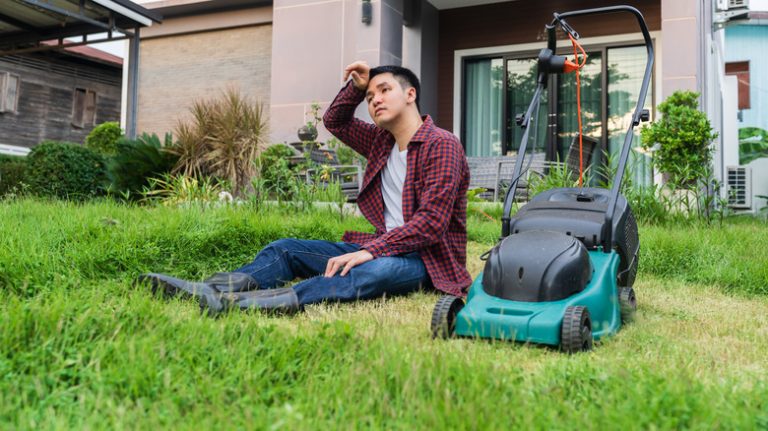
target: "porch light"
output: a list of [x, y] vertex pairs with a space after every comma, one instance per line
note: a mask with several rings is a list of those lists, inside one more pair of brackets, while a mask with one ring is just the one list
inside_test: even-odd
[[370, 1], [371, 0], [362, 0], [362, 23], [367, 24], [365, 25], [370, 25], [372, 21], [372, 5]]

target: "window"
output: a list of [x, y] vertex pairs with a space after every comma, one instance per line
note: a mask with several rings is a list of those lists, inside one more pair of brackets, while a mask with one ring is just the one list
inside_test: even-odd
[[80, 128], [93, 126], [95, 121], [96, 101], [96, 94], [94, 91], [80, 88], [75, 88], [74, 92], [72, 124], [76, 127]]
[[13, 113], [17, 112], [20, 86], [20, 80], [18, 76], [5, 72], [0, 72], [0, 113]]
[[[491, 156], [515, 153], [519, 147], [523, 132], [516, 124], [515, 117], [526, 110], [535, 89], [537, 69], [536, 52], [492, 55], [487, 57], [467, 58], [464, 62], [463, 86], [462, 139], [468, 156]], [[605, 153], [615, 162], [637, 102], [646, 62], [645, 46], [597, 46], [587, 50], [588, 56], [587, 63], [581, 71], [581, 104], [584, 135], [597, 139], [600, 145], [593, 153], [592, 166], [606, 162]], [[530, 132], [538, 138], [529, 142], [529, 152], [545, 153], [548, 160], [565, 160], [569, 147], [577, 134], [577, 112], [575, 74], [551, 75], [541, 101], [536, 130]], [[632, 152], [630, 161], [634, 166], [633, 180], [638, 184], [646, 184], [651, 182], [650, 169], [646, 160]], [[650, 85], [645, 101], [645, 107], [650, 109], [653, 105], [652, 97], [653, 91]], [[572, 56], [572, 52], [564, 51], [560, 54]], [[632, 145], [637, 146], [640, 140], [636, 138]], [[639, 136], [639, 127], [634, 131]]]
[[742, 62], [736, 62], [726, 63], [725, 68], [726, 75], [733, 75], [737, 77], [738, 83], [738, 110], [750, 109], [750, 84], [749, 61], [744, 61]]
[[502, 151], [502, 122], [503, 118], [502, 103], [503, 81], [503, 63], [501, 59], [484, 59], [466, 64], [466, 85], [465, 140], [467, 152], [475, 156], [481, 156], [500, 155]]

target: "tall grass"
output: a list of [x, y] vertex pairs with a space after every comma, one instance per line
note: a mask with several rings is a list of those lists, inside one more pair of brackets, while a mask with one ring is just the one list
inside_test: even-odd
[[[137, 273], [152, 269], [195, 279], [241, 264], [272, 239], [289, 236], [337, 240], [344, 229], [371, 229], [363, 219], [348, 216], [342, 221], [321, 211], [300, 214], [256, 212], [248, 208], [199, 208], [131, 207], [105, 202], [79, 205], [25, 200], [0, 204], [0, 405], [0, 429], [408, 429], [712, 429], [751, 429], [768, 427], [768, 344], [768, 300], [759, 290], [739, 289], [727, 273], [717, 278], [717, 268], [741, 264], [744, 274], [754, 272], [766, 252], [758, 250], [767, 238], [762, 225], [736, 222], [723, 229], [641, 227], [641, 272], [636, 285], [640, 307], [636, 321], [589, 353], [569, 357], [547, 348], [466, 339], [443, 341], [429, 339], [429, 316], [437, 296], [428, 293], [353, 304], [313, 306], [293, 319], [232, 312], [217, 320], [201, 316], [193, 301], [159, 299], [129, 283]], [[475, 251], [490, 246], [498, 233], [495, 223], [470, 219], [470, 268], [475, 276], [480, 267]], [[738, 240], [753, 252], [738, 264]], [[709, 275], [694, 280], [677, 265]]]
[[[113, 279], [125, 280], [145, 271], [166, 271], [189, 277], [203, 277], [209, 273], [228, 268], [251, 259], [260, 248], [272, 241], [284, 237], [314, 238], [338, 241], [345, 230], [372, 231], [372, 227], [361, 217], [338, 218], [336, 209], [296, 211], [293, 207], [264, 207], [257, 211], [248, 206], [199, 207], [180, 208], [128, 206], [107, 201], [85, 204], [76, 204], [57, 201], [18, 200], [0, 205], [0, 248], [0, 287], [19, 292], [50, 284], [65, 278], [96, 280]], [[768, 242], [768, 225], [761, 221], [733, 219], [721, 228], [700, 224], [671, 224], [659, 226], [641, 226], [640, 273], [652, 276], [719, 286], [729, 292], [749, 294], [768, 294], [768, 250], [762, 245]], [[489, 247], [497, 241], [500, 233], [499, 207], [487, 206], [482, 209], [493, 221], [473, 210], [469, 211], [468, 237], [470, 241]]]
[[118, 279], [125, 281], [145, 271], [171, 272], [186, 277], [199, 277], [246, 262], [261, 248], [270, 242], [283, 237], [299, 237], [338, 240], [346, 227], [361, 230], [371, 229], [363, 219], [353, 218], [342, 223], [338, 217], [329, 217], [327, 212], [316, 212], [314, 216], [288, 217], [278, 209], [271, 212], [255, 212], [249, 208], [227, 207], [212, 209], [194, 206], [184, 209], [157, 207], [130, 207], [106, 201], [79, 205], [59, 201], [43, 202], [26, 200], [0, 206], [0, 251], [0, 288], [33, 294], [36, 289], [53, 287], [65, 280], [73, 281]]
[[640, 271], [659, 277], [718, 286], [731, 293], [768, 295], [768, 248], [763, 244], [768, 244], [768, 225], [755, 220], [740, 222], [732, 221], [721, 228], [715, 228], [702, 224], [686, 225], [648, 226], [641, 230], [641, 246]]

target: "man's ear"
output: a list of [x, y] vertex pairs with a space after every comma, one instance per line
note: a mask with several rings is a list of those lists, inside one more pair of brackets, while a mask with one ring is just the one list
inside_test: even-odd
[[406, 92], [407, 96], [407, 101], [410, 103], [414, 103], [416, 99], [417, 94], [416, 93], [416, 89], [413, 87], [409, 87]]

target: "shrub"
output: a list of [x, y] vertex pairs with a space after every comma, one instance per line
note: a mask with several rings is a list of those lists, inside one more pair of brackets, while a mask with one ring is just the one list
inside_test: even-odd
[[344, 165], [352, 165], [357, 164], [365, 168], [367, 162], [366, 158], [355, 151], [353, 149], [336, 138], [330, 138], [327, 142], [328, 147], [335, 150], [339, 164]]
[[19, 189], [24, 181], [27, 167], [26, 159], [22, 157], [0, 155], [0, 197], [16, 189]]
[[86, 147], [95, 151], [105, 156], [114, 156], [117, 152], [118, 142], [123, 135], [122, 130], [117, 122], [105, 122], [95, 127], [88, 135], [85, 140]]
[[12, 155], [0, 154], [0, 164], [8, 162], [18, 161], [21, 160], [25, 160], [24, 157], [20, 156]]
[[768, 156], [768, 131], [764, 129], [756, 127], [741, 127], [739, 130], [739, 164], [745, 165], [757, 159]]
[[28, 156], [27, 180], [33, 193], [43, 196], [47, 196], [80, 200], [95, 196], [101, 192], [106, 184], [106, 170], [104, 158], [94, 151], [77, 144], [51, 141], [45, 141], [33, 149]]
[[235, 194], [241, 195], [251, 183], [251, 179], [255, 174], [254, 162], [259, 152], [266, 145], [267, 129], [267, 120], [260, 103], [251, 103], [236, 91], [231, 89], [224, 92], [219, 99], [194, 102], [191, 109], [193, 119], [190, 123], [180, 122], [175, 130], [178, 140], [171, 150], [180, 157], [172, 172], [189, 176], [213, 176], [228, 181], [233, 187]]
[[259, 171], [260, 181], [259, 187], [268, 194], [273, 196], [280, 202], [293, 199], [298, 194], [303, 183], [297, 178], [298, 172], [289, 167], [288, 158], [294, 155], [294, 151], [288, 146], [281, 144], [275, 144], [264, 150], [258, 159], [257, 163]]
[[291, 148], [284, 144], [274, 144], [266, 148], [259, 156], [257, 160], [257, 164], [259, 171], [259, 175], [264, 178], [271, 165], [275, 164], [278, 160], [286, 160], [295, 154]]
[[150, 178], [157, 178], [171, 171], [179, 157], [166, 151], [172, 144], [171, 134], [166, 134], [164, 142], [155, 134], [150, 135], [144, 132], [138, 139], [132, 140], [122, 138], [117, 145], [117, 153], [110, 163], [109, 169], [114, 189], [127, 196], [135, 196], [149, 185]]
[[[555, 188], [563, 188], [578, 187], [578, 171], [575, 176], [566, 163], [561, 163], [550, 166], [546, 171], [546, 174], [539, 174], [533, 171], [528, 177], [528, 189], [529, 197], [531, 198], [542, 192]], [[591, 178], [588, 167], [583, 177], [584, 184], [590, 184]]]
[[658, 144], [658, 149], [654, 155], [653, 162], [657, 169], [668, 176], [668, 180], [674, 184], [685, 187], [695, 186], [706, 177], [706, 170], [711, 162], [712, 152], [710, 144], [718, 135], [712, 131], [711, 124], [704, 113], [698, 110], [698, 100], [699, 94], [691, 91], [676, 91], [657, 107], [661, 114], [661, 118], [650, 125], [644, 125], [641, 131], [642, 144], [647, 150]]

